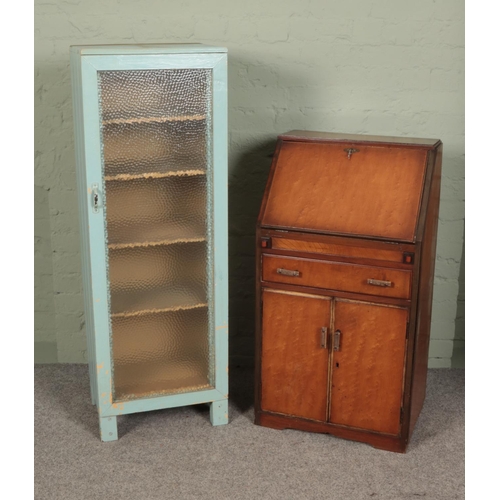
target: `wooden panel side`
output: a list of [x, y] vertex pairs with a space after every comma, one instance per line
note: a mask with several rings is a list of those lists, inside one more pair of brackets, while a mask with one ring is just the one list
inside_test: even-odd
[[424, 233], [421, 251], [420, 278], [419, 285], [415, 341], [411, 393], [409, 433], [412, 433], [421, 410], [425, 399], [428, 363], [433, 292], [437, 241], [438, 219], [440, 199], [442, 154], [442, 145], [440, 145], [435, 156], [435, 162], [433, 170], [429, 201], [426, 212]]
[[262, 221], [267, 205], [270, 191], [272, 184], [277, 162], [280, 152], [283, 141], [278, 138], [273, 156], [272, 164], [271, 165], [262, 200], [258, 218], [257, 223], [259, 227]]
[[372, 303], [335, 301], [334, 324], [335, 332], [340, 332], [340, 348], [333, 354], [330, 422], [351, 427], [398, 435], [400, 431], [400, 422], [408, 313], [407, 309], [387, 307]]
[[288, 294], [264, 289], [262, 305], [262, 353], [261, 366], [262, 384], [261, 408], [265, 410], [322, 421], [326, 421], [328, 376], [328, 348], [322, 344], [322, 328], [330, 326], [331, 299]]
[[287, 228], [376, 237], [410, 242], [414, 240], [416, 226], [420, 205], [426, 162], [427, 150], [392, 146], [360, 145], [355, 148], [356, 152], [351, 155], [345, 152], [347, 144], [327, 143], [309, 143], [284, 141], [281, 145], [268, 194], [266, 207], [263, 211], [262, 224], [269, 227]]

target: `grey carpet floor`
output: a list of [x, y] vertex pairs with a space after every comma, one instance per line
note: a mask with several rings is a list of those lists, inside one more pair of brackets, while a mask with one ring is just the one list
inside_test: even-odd
[[230, 374], [230, 424], [216, 428], [210, 425], [208, 406], [203, 405], [123, 416], [118, 419], [119, 441], [100, 443], [96, 409], [90, 402], [88, 373], [85, 365], [37, 365], [35, 369], [35, 498], [39, 500], [116, 499], [126, 500], [152, 499], [243, 499], [316, 500], [331, 499], [354, 500], [362, 499], [389, 500], [420, 499], [433, 500], [464, 499], [465, 451], [464, 370], [450, 369], [430, 370], [426, 401], [406, 455], [377, 450], [367, 445], [339, 439], [332, 436], [290, 430], [278, 431], [253, 425], [253, 405], [252, 372], [247, 369], [233, 369]]

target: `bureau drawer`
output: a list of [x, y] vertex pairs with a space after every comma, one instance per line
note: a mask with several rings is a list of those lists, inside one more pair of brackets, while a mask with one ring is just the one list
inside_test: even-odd
[[269, 255], [262, 255], [262, 279], [265, 281], [291, 284], [373, 295], [409, 299], [411, 294], [411, 271], [341, 263], [308, 259], [302, 259]]

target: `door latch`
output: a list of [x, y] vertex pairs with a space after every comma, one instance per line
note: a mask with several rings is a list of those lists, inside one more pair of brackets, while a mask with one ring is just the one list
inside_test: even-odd
[[99, 211], [99, 199], [98, 184], [93, 184], [92, 187], [91, 196], [91, 200], [92, 208], [94, 213], [98, 213]]

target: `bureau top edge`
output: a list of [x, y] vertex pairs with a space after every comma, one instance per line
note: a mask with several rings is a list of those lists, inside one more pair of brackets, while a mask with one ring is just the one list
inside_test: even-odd
[[201, 53], [227, 53], [227, 48], [223, 47], [206, 45], [198, 43], [167, 43], [163, 44], [132, 44], [128, 45], [122, 44], [94, 45], [74, 45], [70, 46], [70, 50], [81, 55], [117, 55], [140, 54], [178, 54]]
[[433, 149], [441, 144], [441, 140], [437, 139], [384, 136], [380, 136], [357, 134], [348, 134], [332, 132], [325, 132], [298, 130], [292, 130], [292, 131], [279, 135], [278, 138], [285, 141], [308, 142], [340, 142], [359, 143], [382, 144], [392, 144], [400, 146], [409, 146]]

